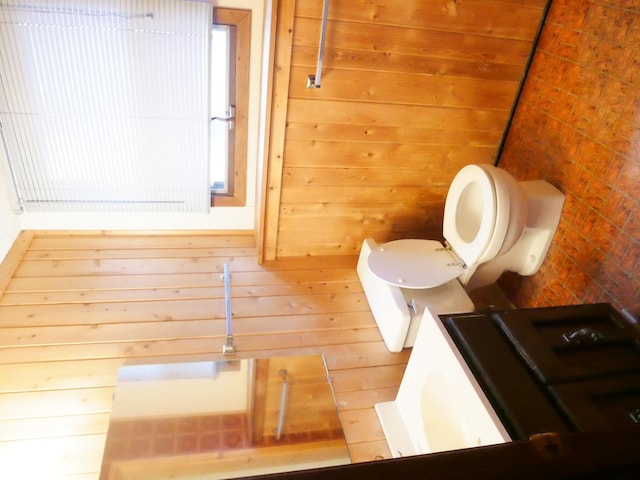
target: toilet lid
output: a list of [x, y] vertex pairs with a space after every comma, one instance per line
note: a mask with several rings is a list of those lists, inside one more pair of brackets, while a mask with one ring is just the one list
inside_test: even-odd
[[372, 273], [386, 282], [404, 288], [432, 288], [443, 284], [460, 276], [463, 272], [463, 268], [455, 262], [450, 253], [446, 251], [440, 242], [432, 240], [408, 239], [402, 239], [380, 245], [369, 254], [368, 265]]

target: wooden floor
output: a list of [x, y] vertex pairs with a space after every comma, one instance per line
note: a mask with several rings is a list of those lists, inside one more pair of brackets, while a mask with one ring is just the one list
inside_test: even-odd
[[410, 352], [391, 353], [385, 348], [357, 278], [355, 257], [312, 257], [281, 260], [259, 266], [252, 236], [218, 236], [199, 234], [146, 235], [54, 234], [44, 232], [33, 235], [0, 301], [0, 477], [10, 479], [97, 479], [118, 367], [126, 363], [145, 363], [169, 356], [176, 359], [222, 358], [225, 330], [224, 284], [221, 277], [224, 262], [230, 265], [235, 344], [238, 358], [323, 353], [326, 357], [350, 453], [354, 463], [390, 457], [373, 405], [394, 398]]

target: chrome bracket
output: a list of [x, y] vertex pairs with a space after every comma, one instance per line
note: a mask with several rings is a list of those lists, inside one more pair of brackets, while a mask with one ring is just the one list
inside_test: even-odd
[[321, 84], [322, 70], [324, 52], [324, 48], [328, 18], [329, 0], [324, 0], [323, 5], [323, 10], [320, 34], [316, 71], [315, 75], [309, 75], [307, 78], [307, 88], [320, 88]]
[[229, 335], [226, 338], [226, 343], [223, 347], [223, 355], [231, 355], [236, 353], [235, 348], [233, 344], [233, 337]]
[[412, 298], [411, 298], [408, 303], [407, 306], [414, 312], [414, 316], [418, 314], [417, 306], [414, 299]]
[[464, 269], [468, 268], [467, 267], [466, 263], [460, 258], [448, 241], [445, 240], [444, 245], [445, 243], [445, 247], [437, 250], [442, 250], [447, 251], [454, 261], [450, 263], [447, 264], [447, 266], [454, 266], [458, 265], [462, 267]]

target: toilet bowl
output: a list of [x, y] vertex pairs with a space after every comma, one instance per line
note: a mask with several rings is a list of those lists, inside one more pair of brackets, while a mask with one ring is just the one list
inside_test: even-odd
[[440, 314], [473, 312], [474, 305], [466, 292], [495, 282], [504, 271], [512, 271], [524, 275], [532, 275], [540, 268], [558, 225], [565, 196], [546, 181], [518, 182], [505, 171], [491, 165], [467, 165], [460, 170], [450, 185], [445, 204], [443, 226], [444, 245], [437, 240], [405, 239], [396, 240], [379, 245], [372, 239], [365, 239], [358, 263], [358, 273], [366, 296], [386, 344], [391, 351], [399, 351], [403, 348], [412, 346], [420, 319], [425, 306]]

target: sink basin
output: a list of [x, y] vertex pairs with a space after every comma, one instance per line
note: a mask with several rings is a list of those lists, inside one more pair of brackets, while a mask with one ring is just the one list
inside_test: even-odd
[[510, 441], [509, 435], [444, 327], [436, 315], [427, 309], [424, 314], [409, 361], [395, 401], [379, 403], [375, 407], [393, 457], [423, 454], [495, 444]]
[[461, 392], [443, 378], [438, 376], [429, 376], [426, 380], [422, 389], [421, 404], [423, 442], [420, 446], [423, 451], [435, 452], [452, 450], [480, 445], [480, 438], [474, 439], [469, 437], [469, 432], [472, 428], [472, 419], [465, 407]]

